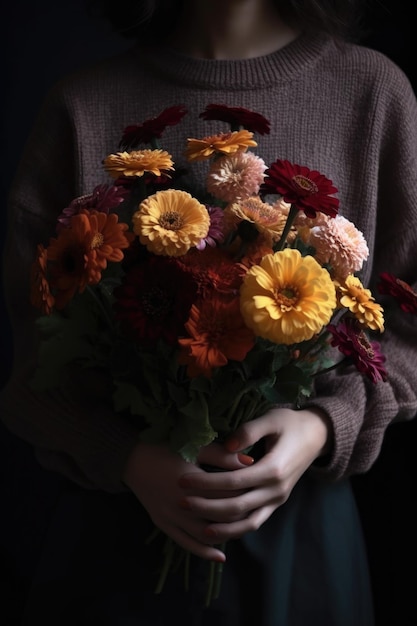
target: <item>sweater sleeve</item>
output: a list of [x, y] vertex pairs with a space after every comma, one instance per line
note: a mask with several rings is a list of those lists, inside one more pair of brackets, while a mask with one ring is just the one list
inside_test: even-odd
[[126, 458], [137, 441], [137, 433], [134, 427], [121, 416], [114, 414], [103, 395], [97, 393], [89, 399], [70, 386], [45, 393], [35, 393], [29, 384], [36, 364], [35, 312], [30, 302], [30, 266], [35, 256], [37, 243], [45, 242], [54, 234], [56, 217], [80, 191], [78, 187], [78, 159], [74, 128], [63, 94], [55, 87], [46, 98], [24, 150], [9, 196], [8, 231], [3, 260], [3, 278], [6, 303], [13, 334], [13, 363], [12, 372], [0, 395], [0, 415], [5, 425], [14, 433], [34, 446], [38, 459], [45, 467], [61, 473], [82, 486], [114, 492], [125, 490], [121, 477]]
[[[384, 306], [385, 332], [371, 338], [380, 344], [380, 349], [386, 358], [387, 381], [374, 384], [354, 369], [321, 377], [317, 385], [317, 397], [310, 402], [325, 411], [332, 423], [334, 446], [329, 463], [319, 469], [329, 477], [334, 478], [366, 472], [372, 466], [379, 454], [386, 429], [391, 423], [413, 419], [417, 414], [417, 315], [403, 312], [392, 296], [382, 296], [378, 291], [379, 275], [385, 271], [406, 282], [417, 292], [417, 202], [417, 102], [409, 81], [402, 79], [396, 89], [380, 95], [378, 107], [384, 111], [374, 117], [375, 145], [370, 155], [378, 164], [378, 186], [377, 191], [375, 240], [370, 242], [373, 250], [369, 286], [375, 299]], [[380, 104], [381, 100], [386, 103], [383, 108]], [[381, 90], [385, 86], [381, 80]]]

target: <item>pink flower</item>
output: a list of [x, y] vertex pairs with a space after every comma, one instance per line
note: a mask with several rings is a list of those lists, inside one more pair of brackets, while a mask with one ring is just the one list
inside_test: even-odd
[[334, 218], [327, 218], [321, 221], [321, 224], [311, 228], [308, 239], [308, 243], [316, 249], [315, 257], [320, 264], [330, 264], [332, 273], [338, 280], [344, 280], [349, 274], [353, 274], [361, 269], [365, 260], [368, 258], [369, 250], [365, 239], [362, 233], [356, 228], [354, 224], [342, 216], [338, 215]]
[[207, 190], [215, 197], [228, 203], [244, 199], [257, 194], [264, 179], [264, 174], [266, 169], [266, 165], [262, 158], [259, 157], [251, 152], [245, 152], [239, 151], [231, 155], [225, 155], [214, 160], [211, 165], [207, 178]]

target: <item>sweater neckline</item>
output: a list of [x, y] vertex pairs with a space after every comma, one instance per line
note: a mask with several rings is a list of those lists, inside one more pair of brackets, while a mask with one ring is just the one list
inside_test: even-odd
[[221, 60], [195, 59], [167, 46], [146, 46], [136, 45], [131, 51], [134, 56], [139, 55], [142, 62], [146, 62], [150, 70], [168, 79], [184, 85], [201, 88], [224, 88], [226, 84], [228, 90], [241, 90], [263, 88], [276, 83], [292, 80], [315, 64], [327, 48], [332, 45], [332, 40], [327, 36], [319, 35], [301, 34], [294, 40], [282, 48], [267, 55], [241, 60]]

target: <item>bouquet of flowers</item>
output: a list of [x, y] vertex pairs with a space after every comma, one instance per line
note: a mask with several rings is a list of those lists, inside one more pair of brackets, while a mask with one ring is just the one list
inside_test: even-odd
[[189, 137], [183, 151], [189, 163], [206, 162], [206, 184], [203, 190], [190, 187], [188, 172], [174, 166], [173, 156], [159, 146], [165, 127], [178, 124], [187, 112], [183, 106], [171, 106], [154, 118], [124, 129], [118, 151], [103, 158], [103, 167], [111, 179], [70, 203], [58, 217], [56, 233], [46, 246], [39, 243], [32, 270], [32, 302], [43, 314], [38, 320], [42, 343], [33, 385], [40, 390], [59, 383], [72, 367], [99, 369], [112, 379], [114, 410], [137, 421], [143, 442], [168, 442], [185, 460], [194, 462], [201, 447], [230, 435], [242, 422], [255, 419], [280, 402], [298, 407], [314, 392], [314, 378], [332, 369], [352, 364], [375, 384], [386, 380], [385, 359], [371, 333], [384, 331], [383, 310], [357, 275], [368, 255], [368, 246], [361, 232], [338, 212], [337, 188], [321, 172], [280, 159], [268, 165], [253, 150], [258, 145], [253, 136], [269, 133], [269, 122], [262, 115], [240, 107], [210, 104], [200, 117], [227, 125], [219, 134], [199, 139]]

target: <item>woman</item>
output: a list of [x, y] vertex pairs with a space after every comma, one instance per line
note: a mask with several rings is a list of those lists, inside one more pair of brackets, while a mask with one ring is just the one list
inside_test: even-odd
[[[368, 471], [377, 458], [386, 427], [394, 421], [411, 419], [417, 412], [415, 357], [417, 331], [415, 320], [393, 315], [381, 341], [387, 360], [388, 381], [372, 386], [355, 370], [318, 378], [314, 396], [297, 411], [282, 405], [240, 428], [224, 446], [214, 443], [200, 450], [197, 464], [189, 465], [163, 445], [139, 443], [136, 425], [113, 413], [101, 390], [95, 394], [89, 379], [82, 392], [68, 384], [53, 392], [35, 394], [27, 385], [36, 365], [35, 314], [28, 301], [28, 273], [38, 243], [53, 234], [55, 217], [72, 200], [103, 181], [100, 157], [114, 151], [124, 127], [156, 116], [165, 106], [185, 104], [190, 114], [164, 134], [164, 149], [180, 156], [185, 137], [201, 136], [199, 114], [210, 102], [245, 107], [266, 116], [272, 129], [259, 143], [259, 151], [267, 164], [279, 157], [318, 169], [337, 185], [341, 212], [362, 231], [371, 251], [360, 280], [375, 291], [379, 273], [388, 270], [411, 285], [416, 278], [415, 233], [409, 226], [416, 217], [417, 167], [417, 104], [408, 80], [395, 65], [379, 53], [347, 42], [354, 4], [343, 1], [305, 3], [264, 0], [186, 0], [182, 2], [124, 3], [123, 12], [104, 5], [115, 26], [138, 41], [129, 51], [61, 80], [48, 94], [27, 145], [10, 196], [10, 222], [5, 261], [5, 286], [15, 333], [14, 370], [2, 394], [2, 417], [8, 428], [33, 445], [42, 466], [67, 477], [82, 489], [70, 489], [58, 507], [33, 588], [27, 603], [24, 624], [42, 623], [165, 624], [175, 613], [186, 624], [250, 624], [294, 626], [316, 623], [332, 626], [371, 626], [373, 618], [365, 551], [348, 477]], [[169, 578], [161, 595], [153, 595], [160, 544], [143, 545], [154, 524], [195, 558], [192, 590], [184, 593], [179, 575]], [[204, 561], [225, 562], [220, 598], [204, 609]], [[256, 463], [243, 451], [260, 441], [265, 452]], [[73, 519], [68, 534], [62, 537], [62, 525], [70, 510]], [[231, 471], [208, 473], [203, 469], [207, 464]], [[207, 136], [214, 126], [204, 121]]]

